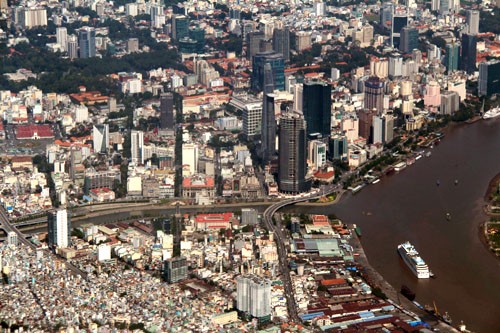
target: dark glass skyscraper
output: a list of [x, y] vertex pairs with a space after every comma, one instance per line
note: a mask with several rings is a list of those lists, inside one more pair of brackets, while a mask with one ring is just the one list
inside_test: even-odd
[[401, 31], [401, 35], [399, 48], [402, 52], [407, 53], [411, 53], [413, 50], [418, 48], [418, 41], [419, 35], [418, 31], [415, 27], [405, 26]]
[[467, 34], [462, 34], [462, 41], [461, 64], [461, 69], [465, 71], [468, 74], [473, 74], [476, 69], [477, 42], [477, 38], [475, 35]]
[[273, 50], [277, 53], [282, 54], [285, 61], [288, 62], [290, 59], [290, 31], [288, 27], [283, 28], [285, 29], [275, 29], [273, 33]]
[[169, 92], [160, 95], [160, 129], [174, 129], [174, 113], [173, 94]]
[[284, 62], [283, 56], [274, 52], [270, 51], [271, 52], [263, 52], [259, 53], [253, 57], [252, 87], [252, 89], [260, 91], [264, 90], [264, 67], [267, 63], [271, 66], [274, 89], [282, 91], [285, 90]]
[[458, 70], [459, 66], [460, 48], [460, 44], [458, 43], [449, 43], [451, 44], [446, 44], [445, 49], [446, 53], [444, 57], [444, 64], [448, 73], [452, 72], [453, 71]]
[[96, 36], [95, 29], [90, 27], [82, 27], [79, 31], [79, 38], [80, 58], [88, 58], [96, 56], [96, 43], [95, 38]]
[[480, 63], [479, 68], [478, 91], [478, 96], [487, 96], [500, 93], [500, 60], [494, 59], [489, 61]]
[[401, 30], [408, 25], [408, 16], [405, 14], [393, 14], [392, 18], [391, 37], [391, 45], [395, 48], [399, 48], [400, 42]]
[[324, 137], [330, 136], [331, 128], [331, 107], [332, 103], [331, 98], [331, 86], [325, 82], [313, 81], [311, 82], [307, 82], [303, 84], [303, 112], [307, 126], [307, 134], [320, 133]]
[[270, 64], [265, 64], [264, 69], [264, 75], [265, 89], [263, 95], [262, 123], [261, 130], [261, 157], [264, 163], [265, 164], [273, 160], [276, 153], [276, 123], [274, 105], [274, 97], [273, 93], [274, 89], [272, 69]]
[[264, 32], [257, 31], [253, 32], [254, 31], [247, 33], [247, 37], [246, 41], [247, 45], [246, 55], [248, 59], [253, 60], [253, 57], [259, 53], [260, 51], [260, 44], [261, 40], [264, 40], [265, 38]]
[[306, 149], [306, 123], [302, 115], [297, 112], [287, 112], [280, 118], [279, 135], [279, 155], [278, 178], [278, 187], [280, 192], [291, 193], [299, 193], [308, 191], [311, 187], [311, 180], [306, 178], [307, 172]]
[[172, 39], [177, 40], [179, 40], [185, 37], [189, 37], [189, 18], [184, 15], [175, 15], [172, 19]]

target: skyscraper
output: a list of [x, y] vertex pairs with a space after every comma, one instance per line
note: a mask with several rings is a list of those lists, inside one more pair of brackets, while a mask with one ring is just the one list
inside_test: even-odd
[[478, 91], [478, 96], [489, 96], [496, 93], [500, 93], [500, 60], [495, 59], [489, 61], [480, 63], [479, 68]]
[[331, 96], [331, 86], [325, 82], [313, 81], [303, 83], [303, 97], [302, 108], [305, 120], [307, 124], [307, 135], [314, 133], [320, 133], [324, 137], [329, 137], [331, 130], [331, 107], [332, 103]]
[[171, 92], [167, 92], [160, 95], [160, 129], [174, 129], [174, 110], [173, 95]]
[[144, 132], [135, 130], [131, 130], [131, 159], [133, 163], [140, 164], [144, 164], [144, 156], [143, 152], [144, 140]]
[[172, 19], [172, 39], [176, 40], [177, 41], [185, 37], [189, 37], [189, 18], [184, 15], [175, 15]]
[[473, 35], [477, 35], [479, 32], [479, 27], [480, 15], [479, 11], [475, 10], [467, 10], [466, 15], [467, 29], [467, 33]]
[[269, 280], [260, 278], [255, 276], [239, 276], [237, 279], [237, 309], [254, 317], [261, 318], [270, 316], [271, 312], [271, 284]]
[[310, 190], [311, 186], [311, 180], [306, 178], [307, 173], [306, 148], [306, 123], [302, 114], [295, 112], [287, 112], [280, 118], [279, 135], [279, 154], [278, 177], [278, 187], [280, 192], [297, 194]]
[[445, 15], [449, 14], [450, 10], [450, 0], [438, 0], [439, 2], [439, 12], [441, 15]]
[[79, 31], [79, 40], [80, 54], [80, 58], [88, 58], [96, 56], [96, 46], [95, 35], [96, 37], [95, 29], [90, 27], [82, 27]]
[[401, 37], [399, 49], [403, 52], [406, 53], [411, 53], [413, 50], [418, 48], [418, 40], [419, 36], [418, 31], [415, 27], [405, 26], [401, 31]]
[[267, 163], [274, 159], [276, 151], [276, 123], [274, 105], [274, 94], [273, 96], [274, 86], [271, 64], [265, 64], [264, 69], [264, 80], [265, 88], [263, 94], [262, 115], [261, 138], [261, 156], [263, 163]]
[[477, 44], [477, 38], [475, 35], [467, 34], [462, 34], [462, 40], [461, 65], [461, 69], [465, 71], [468, 74], [473, 74], [476, 69]]
[[359, 135], [367, 140], [367, 143], [373, 143], [373, 119], [377, 114], [377, 112], [372, 110], [367, 109], [363, 109], [365, 110], [361, 110], [358, 114], [359, 122]]
[[98, 153], [105, 154], [107, 153], [109, 146], [109, 125], [107, 124], [97, 124], [93, 126], [93, 138], [94, 152]]
[[67, 28], [65, 27], [60, 27], [56, 28], [56, 38], [57, 42], [61, 47], [61, 48], [63, 51], [64, 52], [68, 50], [68, 43]]
[[187, 259], [184, 257], [177, 257], [169, 259], [164, 262], [164, 279], [169, 283], [175, 283], [182, 280], [187, 278]]
[[252, 85], [252, 89], [260, 91], [264, 90], [264, 68], [266, 64], [270, 64], [272, 71], [272, 77], [274, 89], [276, 90], [285, 91], [284, 61], [283, 56], [274, 52], [270, 51], [271, 52], [263, 52], [256, 54], [253, 58]]
[[66, 209], [62, 209], [52, 212], [48, 212], [48, 243], [49, 247], [67, 248], [70, 244], [70, 235], [71, 227], [70, 218], [68, 213]]
[[273, 34], [273, 49], [276, 53], [281, 54], [282, 54], [285, 61], [287, 63], [290, 59], [290, 31], [288, 27], [286, 27], [282, 29], [274, 29]]
[[252, 31], [247, 34], [246, 41], [247, 46], [246, 55], [248, 59], [252, 60], [255, 55], [260, 52], [260, 42], [265, 39], [265, 35], [264, 32], [258, 31]]
[[68, 38], [68, 42], [67, 47], [68, 57], [71, 59], [76, 59], [78, 56], [78, 41], [77, 36], [73, 35], [70, 35]]
[[393, 13], [392, 18], [392, 22], [391, 33], [390, 37], [391, 45], [395, 48], [399, 48], [400, 42], [401, 30], [408, 25], [408, 16], [405, 12], [405, 14], [399, 14]]
[[371, 110], [375, 109], [379, 113], [383, 112], [384, 92], [384, 82], [379, 78], [375, 76], [372, 76], [365, 81], [364, 98], [364, 105], [366, 109]]
[[447, 73], [458, 70], [459, 66], [460, 48], [460, 43], [456, 43], [454, 42], [452, 43], [446, 44], [445, 48], [446, 52], [444, 59], [444, 64], [446, 68]]

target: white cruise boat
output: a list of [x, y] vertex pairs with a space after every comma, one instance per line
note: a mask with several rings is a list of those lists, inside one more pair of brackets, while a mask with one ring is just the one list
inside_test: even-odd
[[496, 108], [491, 109], [488, 111], [483, 115], [483, 119], [489, 119], [494, 118], [498, 116], [500, 116], [500, 107], [496, 107]]
[[427, 265], [424, 261], [411, 243], [407, 241], [407, 242], [398, 245], [398, 252], [406, 264], [419, 279], [423, 279], [430, 278], [430, 273], [429, 269]]

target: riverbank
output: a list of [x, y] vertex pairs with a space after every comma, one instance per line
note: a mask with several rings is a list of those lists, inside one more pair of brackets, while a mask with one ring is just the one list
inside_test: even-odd
[[495, 210], [495, 208], [500, 206], [499, 200], [494, 198], [498, 198], [498, 194], [500, 183], [500, 173], [498, 173], [489, 183], [484, 196], [485, 205], [484, 206], [485, 214], [491, 219], [479, 225], [479, 237], [482, 243], [489, 252], [493, 254], [496, 258], [500, 259], [500, 212]]

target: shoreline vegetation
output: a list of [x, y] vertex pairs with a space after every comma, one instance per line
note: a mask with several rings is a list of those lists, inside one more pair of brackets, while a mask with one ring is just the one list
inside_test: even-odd
[[498, 173], [490, 182], [484, 197], [485, 205], [484, 210], [489, 219], [480, 225], [480, 238], [487, 249], [499, 259], [500, 259], [500, 173]]

